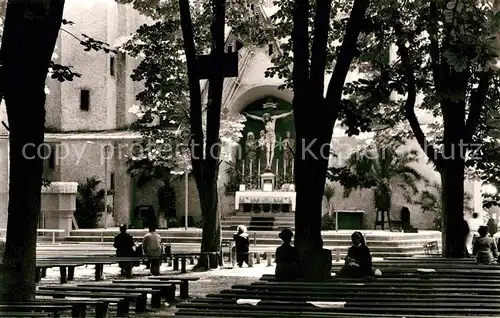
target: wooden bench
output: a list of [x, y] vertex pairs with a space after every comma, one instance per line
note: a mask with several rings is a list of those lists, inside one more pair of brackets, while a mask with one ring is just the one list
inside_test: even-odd
[[147, 259], [146, 257], [127, 257], [105, 256], [69, 256], [61, 258], [49, 258], [37, 259], [37, 266], [36, 277], [38, 282], [43, 275], [43, 269], [54, 267], [59, 267], [60, 271], [60, 283], [64, 284], [69, 281], [73, 280], [75, 267], [85, 265], [95, 265], [95, 281], [102, 281], [103, 267], [105, 265], [115, 264], [119, 262], [140, 262]]
[[25, 312], [20, 312], [4, 311], [0, 310], [0, 317], [9, 317], [13, 318], [17, 317], [30, 318], [46, 318], [55, 317], [52, 313], [40, 312], [33, 312], [29, 311]]
[[159, 284], [148, 283], [148, 280], [142, 280], [142, 283], [137, 283], [131, 282], [124, 280], [117, 280], [110, 283], [105, 283], [79, 284], [76, 286], [83, 287], [104, 287], [120, 289], [124, 288], [129, 289], [144, 289], [146, 288], [160, 291], [158, 293], [156, 292], [152, 294], [152, 307], [157, 308], [161, 307], [161, 300], [162, 298], [168, 301], [175, 301], [175, 285], [170, 283], [162, 282]]
[[149, 281], [157, 281], [166, 282], [174, 284], [178, 284], [180, 288], [180, 298], [185, 299], [189, 298], [189, 282], [198, 281], [200, 277], [192, 277], [172, 276], [156, 276], [152, 277], [148, 277]]
[[121, 299], [68, 299], [39, 298], [28, 302], [22, 302], [22, 304], [31, 307], [36, 307], [42, 305], [70, 306], [71, 306], [71, 311], [72, 317], [81, 318], [86, 317], [87, 310], [87, 306], [91, 306], [95, 307], [95, 318], [103, 318], [107, 317], [108, 313], [109, 303], [116, 303]]
[[[372, 280], [336, 277], [326, 282], [273, 282], [269, 277], [249, 285], [235, 285], [229, 290], [224, 290], [217, 294], [211, 294], [203, 298], [192, 299], [190, 303], [177, 304], [177, 316], [192, 317], [210, 316], [233, 317], [352, 317], [456, 317], [471, 316], [500, 317], [500, 285], [498, 281], [499, 268], [485, 269], [478, 269], [477, 264], [456, 262], [456, 268], [444, 268], [445, 262], [433, 264], [435, 274], [424, 279], [420, 276], [407, 276], [408, 272], [418, 272], [419, 267], [426, 268], [428, 264], [410, 264], [401, 268], [390, 266], [399, 266], [398, 262], [390, 262], [385, 270], [398, 269], [392, 272], [394, 277], [383, 276]], [[241, 303], [242, 299], [253, 300], [253, 305]], [[317, 302], [330, 302], [330, 308]]]
[[[362, 306], [358, 303], [353, 302], [337, 307], [327, 308], [306, 304], [300, 304], [292, 302], [283, 302], [281, 307], [277, 303], [269, 304], [260, 304], [256, 306], [252, 305], [239, 305], [199, 303], [181, 303], [177, 305], [178, 309], [186, 308], [197, 309], [204, 312], [207, 310], [216, 309], [234, 311], [240, 310], [247, 312], [266, 312], [269, 317], [275, 317], [278, 312], [280, 315], [287, 314], [291, 317], [301, 315], [305, 312], [312, 313], [356, 313], [361, 312], [366, 313], [370, 313], [374, 315], [383, 314], [393, 314], [402, 315], [407, 311], [405, 306], [403, 308], [392, 306], [398, 303], [393, 303], [386, 305], [374, 304], [370, 304], [366, 306]], [[468, 307], [458, 308], [451, 306], [443, 305], [445, 306], [433, 307], [424, 306], [416, 308], [411, 308], [412, 311], [425, 314], [440, 315], [445, 314], [449, 315], [458, 314], [465, 316], [475, 314], [490, 315], [494, 317], [498, 315], [500, 311], [497, 307], [490, 307], [472, 308]]]
[[172, 253], [173, 265], [173, 270], [175, 271], [179, 270], [179, 259], [181, 262], [181, 273], [185, 273], [187, 272], [186, 265], [186, 261], [189, 257], [189, 259], [193, 259], [195, 257], [206, 257], [207, 259], [207, 264], [209, 264], [209, 268], [213, 268], [210, 264], [210, 257], [211, 255], [215, 255], [218, 260], [219, 258], [219, 252], [192, 252], [188, 253]]
[[138, 307], [141, 313], [146, 310], [147, 293], [148, 294], [152, 295], [151, 304], [152, 308], [157, 308], [161, 307], [161, 288], [143, 288], [138, 286], [134, 288], [129, 289], [122, 286], [118, 286], [111, 284], [106, 284], [107, 286], [103, 287], [97, 286], [95, 287], [90, 285], [54, 286], [42, 286], [38, 288], [41, 290], [68, 291], [71, 292], [99, 292], [103, 293], [110, 292], [114, 293], [114, 292], [135, 294], [140, 293], [141, 297], [137, 297], [136, 304], [136, 310]]
[[[49, 317], [59, 317], [62, 312], [69, 311], [73, 308], [71, 305], [52, 304], [34, 303], [0, 303], [0, 312], [8, 312], [10, 316], [10, 312], [16, 312], [24, 314], [31, 312], [37, 314], [44, 314]], [[3, 317], [8, 317], [7, 315]]]
[[117, 316], [122, 317], [127, 317], [129, 313], [130, 309], [130, 302], [135, 300], [135, 308], [136, 312], [145, 312], [145, 300], [142, 299], [143, 295], [140, 293], [133, 293], [111, 292], [97, 292], [71, 291], [49, 290], [43, 290], [43, 289], [36, 292], [36, 295], [41, 296], [47, 296], [52, 297], [55, 299], [63, 299], [69, 297], [82, 299], [83, 298], [114, 299], [114, 301], [110, 301], [110, 303], [115, 303], [116, 300], [117, 308]]

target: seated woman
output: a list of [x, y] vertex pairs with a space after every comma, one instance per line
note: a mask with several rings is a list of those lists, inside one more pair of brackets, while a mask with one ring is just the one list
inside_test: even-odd
[[290, 229], [285, 229], [280, 232], [279, 237], [283, 242], [281, 246], [276, 249], [276, 263], [275, 276], [276, 280], [284, 281], [288, 281], [297, 279], [300, 275], [299, 269], [300, 259], [298, 251], [295, 247], [290, 244], [294, 234]]
[[351, 235], [352, 245], [348, 250], [347, 256], [345, 260], [345, 264], [340, 271], [339, 276], [346, 277], [369, 277], [373, 276], [372, 259], [370, 251], [366, 244], [363, 236], [361, 232], [356, 231]]
[[494, 238], [488, 236], [488, 227], [483, 225], [478, 228], [479, 237], [476, 237], [473, 243], [473, 255], [475, 255], [478, 264], [495, 264], [498, 256], [498, 252], [496, 244]]

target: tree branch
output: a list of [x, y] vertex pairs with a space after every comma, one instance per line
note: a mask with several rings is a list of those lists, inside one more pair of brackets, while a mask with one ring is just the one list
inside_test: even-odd
[[[346, 76], [347, 76], [351, 63], [356, 53], [356, 49], [358, 37], [362, 30], [364, 25], [363, 21], [370, 2], [369, 0], [355, 0], [351, 12], [346, 28], [345, 34], [343, 40], [328, 87], [326, 98], [326, 104], [330, 107], [329, 118], [337, 118], [340, 109], [338, 101], [341, 99]], [[334, 122], [331, 123], [333, 129]]]
[[464, 141], [467, 143], [472, 141], [473, 135], [479, 123], [480, 117], [486, 100], [491, 78], [491, 72], [482, 72], [479, 77], [479, 83], [477, 89], [473, 91], [471, 97], [469, 113], [467, 119], [465, 127], [465, 132]]
[[202, 127], [202, 110], [201, 89], [198, 77], [198, 72], [196, 52], [194, 38], [194, 34], [189, 4], [189, 0], [179, 0], [179, 6], [181, 26], [184, 42], [184, 50], [186, 55], [186, 59], [190, 97], [190, 110], [191, 140], [191, 150], [193, 173], [198, 183], [202, 177], [202, 173], [203, 143], [204, 139]]
[[398, 48], [407, 82], [407, 98], [404, 107], [406, 117], [414, 134], [417, 141], [422, 149], [428, 157], [439, 169], [441, 166], [440, 154], [435, 149], [427, 140], [425, 135], [423, 132], [415, 112], [416, 92], [416, 87], [414, 71], [405, 42], [405, 37], [403, 33], [401, 23], [397, 21], [394, 26], [396, 37], [396, 44]]
[[430, 60], [432, 72], [433, 74], [434, 84], [437, 90], [439, 87], [441, 82], [440, 61], [441, 58], [440, 55], [438, 39], [438, 12], [437, 7], [436, 0], [432, 0], [430, 4], [430, 25], [429, 29], [430, 49]]
[[[309, 80], [309, 37], [308, 30], [309, 0], [295, 0], [293, 3], [293, 26], [292, 30], [293, 52], [293, 66], [292, 75], [294, 96], [293, 101], [294, 112], [296, 117], [306, 118], [307, 114], [305, 107]], [[297, 136], [302, 136], [305, 132], [302, 126], [302, 121], [299, 120], [295, 122]]]
[[314, 96], [323, 96], [324, 92], [324, 81], [326, 62], [326, 58], [329, 24], [332, 0], [316, 0], [316, 14], [314, 26], [314, 35], [312, 47], [311, 58], [310, 84], [311, 89], [315, 90]]
[[210, 54], [213, 60], [213, 66], [209, 81], [208, 101], [207, 110], [206, 147], [205, 152], [206, 156], [204, 169], [204, 173], [212, 179], [217, 170], [217, 164], [219, 160], [220, 148], [219, 140], [220, 126], [220, 116], [222, 103], [222, 99], [224, 76], [223, 70], [224, 52], [225, 2], [225, 0], [212, 0], [212, 10], [213, 14], [211, 26], [211, 33], [212, 41]]

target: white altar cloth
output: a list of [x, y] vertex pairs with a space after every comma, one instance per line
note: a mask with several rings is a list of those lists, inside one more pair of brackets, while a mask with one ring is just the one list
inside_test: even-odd
[[243, 203], [244, 204], [291, 204], [291, 211], [294, 212], [296, 205], [296, 191], [271, 191], [237, 191], [235, 194], [235, 210], [239, 210], [239, 205]]

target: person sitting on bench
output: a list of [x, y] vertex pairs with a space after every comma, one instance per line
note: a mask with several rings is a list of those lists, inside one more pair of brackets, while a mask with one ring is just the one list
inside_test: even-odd
[[488, 236], [488, 227], [483, 225], [478, 228], [479, 237], [474, 238], [473, 249], [473, 255], [475, 255], [478, 264], [495, 264], [498, 256], [498, 252], [496, 244], [493, 238]]
[[345, 260], [345, 264], [340, 271], [339, 276], [346, 277], [373, 277], [372, 258], [370, 251], [365, 242], [364, 235], [360, 232], [356, 231], [351, 235], [352, 245], [348, 250], [348, 253]]
[[[120, 233], [114, 237], [114, 243], [113, 245], [116, 249], [116, 257], [133, 257], [135, 253], [134, 250], [135, 244], [133, 238], [130, 234], [126, 233], [128, 227], [124, 224], [120, 226]], [[127, 277], [132, 277], [132, 268], [133, 262], [119, 262], [119, 266], [121, 269], [121, 275], [125, 275]]]
[[143, 249], [145, 256], [149, 259], [151, 275], [158, 276], [161, 263], [162, 252], [161, 237], [156, 231], [156, 228], [153, 226], [149, 226], [149, 232], [144, 236], [143, 243]]
[[294, 235], [292, 231], [288, 229], [285, 229], [280, 232], [279, 237], [283, 242], [281, 246], [276, 249], [276, 263], [275, 276], [276, 280], [284, 281], [288, 281], [297, 279], [300, 275], [300, 259], [299, 254], [297, 248], [291, 245], [291, 241]]
[[237, 229], [237, 233], [233, 234], [233, 238], [235, 242], [236, 254], [237, 263], [240, 268], [242, 267], [244, 261], [248, 266], [249, 248], [249, 235], [248, 235], [246, 227], [243, 225], [239, 225]]

